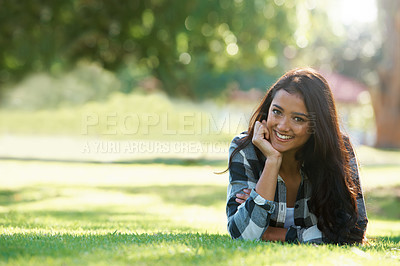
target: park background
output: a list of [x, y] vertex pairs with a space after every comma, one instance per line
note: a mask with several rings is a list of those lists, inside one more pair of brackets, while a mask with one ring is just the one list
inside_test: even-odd
[[[245, 264], [375, 264], [379, 263], [400, 264], [400, 2], [395, 0], [325, 0], [281, 0], [107, 1], [103, 0], [23, 1], [0, 0], [0, 264], [143, 264]], [[369, 218], [368, 245], [352, 247], [300, 245], [231, 240], [226, 229], [225, 205], [228, 174], [214, 174], [226, 170], [229, 143], [236, 134], [246, 130], [250, 115], [269, 86], [288, 69], [309, 66], [323, 73], [331, 86], [337, 103], [343, 131], [349, 134], [357, 152]]]

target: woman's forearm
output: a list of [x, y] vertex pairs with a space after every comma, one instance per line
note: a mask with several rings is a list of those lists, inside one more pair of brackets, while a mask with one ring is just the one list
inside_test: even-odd
[[262, 240], [267, 241], [279, 241], [284, 242], [286, 237], [287, 229], [285, 228], [281, 228], [269, 226], [266, 230], [262, 236]]
[[277, 179], [282, 159], [281, 157], [274, 157], [270, 158], [267, 158], [266, 163], [265, 161], [264, 169], [261, 175], [259, 180], [256, 185], [256, 192], [262, 197], [267, 200], [273, 201], [274, 199], [276, 188], [277, 183]]

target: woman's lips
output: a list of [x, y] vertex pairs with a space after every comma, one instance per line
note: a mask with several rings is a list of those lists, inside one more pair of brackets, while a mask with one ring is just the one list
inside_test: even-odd
[[286, 142], [284, 141], [288, 141], [294, 138], [294, 136], [293, 136], [282, 134], [276, 131], [274, 131], [276, 136], [278, 140]]

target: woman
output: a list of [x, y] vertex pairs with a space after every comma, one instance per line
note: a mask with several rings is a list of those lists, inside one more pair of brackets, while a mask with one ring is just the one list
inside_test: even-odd
[[256, 110], [251, 119], [248, 131], [234, 138], [230, 147], [229, 168], [229, 181], [227, 204], [228, 228], [232, 238], [275, 241], [350, 244], [363, 242], [368, 221], [358, 174], [358, 169], [354, 153], [348, 138], [340, 133], [336, 110], [331, 91], [325, 79], [313, 69], [296, 69], [285, 74], [271, 87]]

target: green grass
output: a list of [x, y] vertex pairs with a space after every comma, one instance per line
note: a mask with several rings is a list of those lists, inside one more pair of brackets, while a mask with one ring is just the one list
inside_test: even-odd
[[[364, 167], [363, 174], [370, 177], [362, 180], [365, 188], [369, 222], [367, 234], [370, 244], [363, 246], [303, 245], [231, 240], [226, 231], [225, 204], [227, 175], [214, 175], [214, 171], [220, 170], [222, 165], [208, 165], [204, 162], [183, 167], [172, 163], [162, 164], [90, 164], [18, 161], [0, 161], [2, 172], [0, 183], [0, 265], [116, 265], [121, 264], [144, 265], [186, 265], [191, 264], [210, 265], [267, 265], [271, 264], [310, 265], [337, 265], [341, 264], [362, 265], [400, 265], [400, 204], [399, 195], [400, 187], [391, 181], [387, 183], [385, 177], [390, 175], [377, 176], [373, 167]], [[400, 166], [380, 167], [385, 173], [394, 175], [399, 172]], [[370, 180], [372, 176], [380, 179], [380, 186]]]
[[[6, 240], [15, 242], [14, 256], [10, 256], [9, 262], [17, 264], [40, 264], [44, 263], [51, 264], [98, 264], [102, 265], [117, 264], [152, 265], [177, 265], [200, 264], [234, 265], [299, 264], [318, 265], [322, 262], [332, 265], [344, 264], [371, 265], [375, 263], [396, 263], [398, 245], [391, 239], [382, 239], [376, 240], [385, 243], [372, 245], [368, 247], [340, 247], [328, 245], [323, 246], [303, 245], [299, 246], [274, 243], [264, 243], [252, 241], [247, 242], [230, 240], [227, 236], [212, 234], [181, 233], [173, 234], [166, 233], [146, 234], [124, 233], [115, 232], [93, 235], [84, 233], [64, 234], [21, 234], [6, 238]], [[26, 242], [31, 243], [25, 248]], [[25, 253], [22, 257], [21, 250]]]

